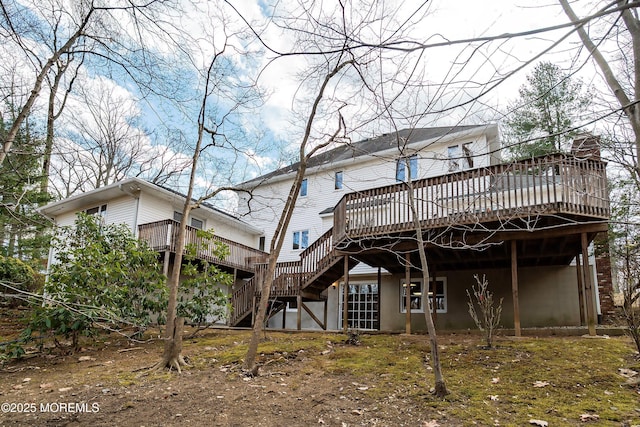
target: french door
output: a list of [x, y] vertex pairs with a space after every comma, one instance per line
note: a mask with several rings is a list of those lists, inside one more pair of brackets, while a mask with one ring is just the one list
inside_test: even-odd
[[[379, 330], [380, 326], [379, 319], [379, 292], [378, 285], [374, 283], [358, 283], [354, 284], [349, 284], [347, 300], [348, 306], [348, 329], [371, 330]], [[339, 322], [338, 327], [341, 328], [343, 324], [343, 314], [344, 284], [341, 284], [339, 311]]]

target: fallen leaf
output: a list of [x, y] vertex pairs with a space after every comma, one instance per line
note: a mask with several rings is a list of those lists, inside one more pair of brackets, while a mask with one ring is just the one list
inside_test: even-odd
[[61, 392], [66, 392], [72, 390], [72, 387], [62, 387], [64, 388], [59, 388], [58, 391]]
[[635, 376], [639, 373], [638, 372], [630, 369], [623, 368], [619, 368], [618, 370], [620, 375], [626, 378], [630, 378]]
[[78, 358], [78, 362], [93, 361], [97, 360], [96, 359], [92, 357], [88, 356], [82, 356]]
[[423, 423], [422, 427], [438, 427], [440, 426], [436, 420], [430, 420], [432, 421], [427, 421], [423, 422]]
[[494, 377], [496, 378], [492, 378], [491, 383], [495, 384], [500, 382], [500, 378], [498, 377]]
[[533, 383], [533, 387], [539, 388], [548, 386], [549, 384], [548, 382], [544, 381], [536, 381]]
[[351, 410], [352, 414], [357, 415], [362, 415], [363, 413], [363, 411], [358, 409]]
[[582, 414], [580, 417], [580, 421], [584, 422], [593, 421], [599, 420], [599, 415], [595, 414]]
[[543, 420], [530, 419], [529, 422], [529, 424], [536, 425], [542, 427], [548, 427], [548, 422]]
[[498, 395], [490, 395], [489, 398], [490, 396], [490, 400], [494, 401], [498, 401]]

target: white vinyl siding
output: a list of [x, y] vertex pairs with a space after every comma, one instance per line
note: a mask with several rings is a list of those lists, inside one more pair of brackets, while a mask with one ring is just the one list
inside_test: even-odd
[[128, 196], [122, 197], [106, 201], [107, 207], [105, 219], [105, 224], [125, 224], [132, 232], [136, 223], [135, 218], [136, 204], [136, 200]]
[[[417, 153], [417, 179], [440, 175], [448, 173], [447, 148], [452, 145], [472, 143], [468, 146], [474, 155], [474, 167], [488, 166], [491, 162], [486, 136], [481, 136], [445, 140], [429, 145], [424, 149], [402, 155], [395, 150], [384, 153], [378, 153], [373, 157], [361, 157], [336, 165], [325, 165], [318, 169], [310, 169], [306, 171], [308, 197], [302, 197], [298, 200], [286, 234], [288, 239], [281, 253], [279, 261], [299, 261], [299, 250], [293, 250], [293, 231], [302, 230], [309, 230], [309, 244], [311, 244], [333, 225], [332, 214], [319, 215], [322, 211], [334, 207], [345, 193], [388, 185], [396, 183], [396, 162], [399, 157], [409, 157]], [[285, 195], [289, 193], [294, 175], [290, 174], [286, 179], [270, 183], [266, 183], [255, 189], [251, 204], [250, 222], [257, 227], [264, 229], [267, 243], [271, 240], [284, 205]], [[335, 191], [336, 174], [337, 171], [342, 171], [343, 191]], [[241, 203], [239, 209], [241, 213], [248, 213], [247, 206]], [[411, 149], [419, 148], [419, 144], [414, 144]]]

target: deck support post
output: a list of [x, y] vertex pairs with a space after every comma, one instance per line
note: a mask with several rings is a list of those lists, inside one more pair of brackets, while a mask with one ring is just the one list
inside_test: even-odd
[[406, 334], [411, 334], [411, 275], [410, 266], [411, 268], [410, 254], [408, 251], [405, 255], [405, 288], [404, 286], [405, 294], [405, 307], [406, 311], [405, 324], [405, 330]]
[[378, 267], [377, 277], [378, 295], [377, 310], [378, 330], [380, 330], [380, 305], [379, 296], [381, 292], [382, 280], [382, 278], [381, 267]]
[[582, 268], [581, 255], [577, 253], [576, 258], [577, 286], [578, 286], [578, 299], [580, 319], [580, 326], [587, 326], [585, 305], [584, 290], [584, 285]]
[[519, 307], [518, 282], [517, 257], [517, 241], [512, 239], [511, 244], [511, 272], [512, 292], [513, 306], [514, 328], [515, 336], [520, 338], [521, 334], [520, 314]]
[[582, 259], [583, 263], [582, 267], [585, 289], [585, 294], [587, 318], [588, 327], [590, 336], [597, 336], [596, 330], [594, 311], [595, 306], [592, 275], [589, 266], [587, 233], [581, 233]]
[[283, 310], [282, 319], [282, 329], [286, 329], [286, 316], [288, 303], [286, 302], [285, 301], [285, 306]]
[[348, 300], [349, 278], [349, 256], [345, 254], [344, 259], [344, 270], [343, 277], [344, 281], [343, 290], [343, 325], [342, 325], [344, 333], [346, 333], [348, 329]]
[[433, 278], [432, 281], [429, 285], [428, 291], [430, 290], [432, 293], [431, 305], [432, 307], [432, 317], [434, 325], [438, 324], [437, 323], [437, 271], [434, 264], [432, 267]]
[[326, 298], [324, 301], [323, 314], [324, 330], [327, 330], [327, 323], [328, 305], [328, 301]]
[[302, 310], [302, 297], [303, 296], [299, 295], [295, 298], [297, 298], [297, 319], [296, 324], [297, 330], [301, 330], [301, 316]]

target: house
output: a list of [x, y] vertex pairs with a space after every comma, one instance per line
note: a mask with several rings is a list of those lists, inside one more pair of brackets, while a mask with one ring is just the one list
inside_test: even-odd
[[[556, 155], [509, 163], [501, 162], [497, 125], [406, 129], [329, 150], [311, 157], [288, 230], [271, 293], [270, 327], [340, 329], [344, 327], [392, 331], [425, 329], [424, 311], [436, 306], [434, 317], [440, 329], [458, 329], [474, 327], [468, 311], [466, 291], [475, 283], [474, 274], [486, 275], [497, 301], [504, 298], [503, 325], [512, 325], [518, 334], [521, 327], [589, 325], [593, 331], [597, 314], [602, 314], [601, 303], [610, 292], [611, 282], [596, 274], [591, 244], [598, 234], [606, 232], [609, 209], [606, 187], [605, 165], [597, 156]], [[240, 198], [239, 211], [265, 232], [265, 248], [269, 245], [298, 165], [294, 164], [242, 184], [253, 196]], [[426, 244], [431, 283], [429, 291], [422, 281], [413, 216], [418, 215]], [[257, 291], [252, 279], [241, 292], [253, 294]], [[240, 311], [250, 311], [248, 302]]]
[[[159, 252], [165, 275], [170, 274], [173, 265], [178, 226], [186, 196], [167, 188], [153, 184], [138, 178], [130, 178], [120, 182], [51, 203], [41, 208], [40, 212], [53, 220], [56, 226], [72, 226], [79, 212], [98, 216], [107, 224], [125, 224], [136, 236], [148, 242], [151, 248]], [[197, 230], [214, 230], [215, 239], [229, 245], [229, 256], [222, 261], [203, 249], [196, 255], [200, 258], [215, 263], [224, 270], [233, 274], [236, 282], [241, 283], [245, 279], [254, 275], [254, 263], [264, 261], [266, 254], [257, 249], [262, 230], [206, 203], [202, 204], [191, 212], [187, 228], [187, 242], [195, 243]], [[54, 261], [55, 254], [50, 250], [49, 264]]]
[[[602, 260], [591, 253], [595, 238], [606, 232], [609, 213], [604, 162], [596, 155], [553, 155], [516, 162], [502, 162], [497, 125], [478, 125], [408, 129], [357, 142], [343, 144], [315, 155], [310, 159], [293, 216], [286, 232], [286, 243], [280, 255], [270, 295], [269, 326], [275, 328], [334, 329], [351, 328], [388, 331], [412, 331], [425, 329], [424, 310], [432, 310], [438, 329], [458, 329], [474, 327], [467, 309], [467, 290], [475, 283], [474, 274], [486, 275], [496, 299], [504, 298], [502, 324], [519, 332], [521, 327], [588, 325], [594, 334], [597, 314], [607, 314], [611, 280], [598, 267]], [[231, 247], [231, 256], [224, 260], [211, 259], [235, 274], [230, 326], [251, 326], [266, 271], [265, 256], [298, 165], [293, 164], [240, 184], [252, 197], [240, 195], [238, 212], [243, 221], [206, 204], [194, 211], [189, 229], [210, 228]], [[165, 271], [171, 269], [175, 225], [185, 196], [134, 178], [45, 206], [41, 211], [61, 225], [71, 224], [76, 213], [82, 211], [104, 216], [105, 221], [126, 223], [163, 256]], [[425, 243], [432, 286], [422, 283], [414, 217], [419, 221]]]

